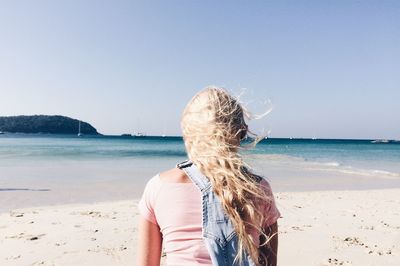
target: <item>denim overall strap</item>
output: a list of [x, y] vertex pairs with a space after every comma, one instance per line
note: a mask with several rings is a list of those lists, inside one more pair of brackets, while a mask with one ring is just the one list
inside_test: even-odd
[[211, 188], [211, 184], [208, 178], [202, 174], [196, 165], [189, 160], [176, 165], [177, 167], [184, 171], [196, 186], [201, 190], [202, 198], [202, 235], [213, 265], [218, 266], [256, 266], [246, 252], [243, 261], [239, 262], [234, 260], [238, 251], [238, 246], [239, 240], [231, 220], [225, 212], [223, 207], [218, 197]]
[[202, 192], [210, 188], [211, 184], [208, 178], [202, 174], [198, 168], [189, 160], [188, 160], [178, 164], [177, 165], [178, 168], [184, 171], [191, 180]]

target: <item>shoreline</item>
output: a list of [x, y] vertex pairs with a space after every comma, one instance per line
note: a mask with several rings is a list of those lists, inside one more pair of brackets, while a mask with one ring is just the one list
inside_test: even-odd
[[[0, 208], [0, 215], [11, 212], [16, 211], [34, 209], [38, 208], [42, 209], [55, 208], [74, 207], [79, 207], [85, 205], [89, 206], [93, 205], [117, 203], [130, 202], [134, 202], [140, 200], [140, 195], [135, 197], [126, 197], [114, 199], [92, 200], [86, 199], [78, 200], [71, 202], [66, 202], [44, 203], [36, 203], [32, 205], [27, 205], [19, 207], [6, 208]], [[400, 187], [386, 187], [372, 188], [366, 187], [368, 188], [361, 188], [357, 189], [353, 188], [349, 189], [334, 189], [330, 190], [329, 188], [315, 190], [311, 189], [299, 190], [279, 190], [273, 189], [275, 197], [281, 194], [289, 194], [296, 193], [294, 194], [309, 193], [321, 193], [332, 192], [341, 193], [343, 192], [348, 193], [352, 192], [375, 191], [382, 191], [399, 190], [400, 192]], [[0, 191], [0, 195], [6, 193], [15, 193], [12, 191]], [[35, 193], [35, 191], [32, 192]]]
[[[34, 201], [28, 204], [24, 203], [19, 203], [15, 204], [13, 200], [22, 196], [18, 192], [11, 190], [0, 190], [0, 195], [4, 196], [2, 200], [0, 200], [0, 215], [14, 211], [37, 208], [50, 208], [63, 207], [87, 205], [105, 204], [110, 203], [129, 201], [135, 201], [140, 200], [141, 194], [134, 193], [138, 196], [132, 197], [127, 196], [126, 193], [122, 196], [116, 197], [111, 197], [107, 199], [94, 200], [87, 196], [81, 198], [68, 201], [57, 199], [56, 198], [54, 203], [50, 203], [45, 200], [39, 200], [36, 202]], [[361, 191], [374, 191], [389, 190], [398, 189], [400, 192], [400, 187], [389, 187], [381, 186], [373, 188], [369, 187], [344, 189], [329, 189], [328, 187], [321, 189], [309, 189], [289, 190], [276, 189], [272, 186], [275, 196], [276, 194], [295, 193], [314, 193], [335, 192], [339, 193], [343, 192], [348, 193], [354, 191], [354, 192]], [[25, 195], [24, 199], [25, 198], [34, 197], [34, 193], [45, 193], [48, 191], [42, 191], [33, 189], [28, 192], [23, 192], [24, 194], [28, 193], [31, 195]], [[7, 201], [13, 201], [15, 205], [22, 205], [17, 207], [7, 207]], [[7, 197], [6, 193], [15, 194], [10, 197]], [[54, 200], [54, 198], [50, 198], [47, 200]], [[84, 193], [84, 191], [81, 191], [80, 194]]]
[[[391, 189], [290, 192], [275, 192], [276, 203], [282, 216], [279, 220], [279, 265], [294, 265], [300, 261], [302, 265], [394, 265], [400, 258], [400, 199], [398, 199], [400, 188]], [[0, 213], [0, 249], [3, 251], [0, 258], [0, 264], [11, 265], [78, 265], [85, 261], [86, 265], [133, 265], [136, 256], [137, 224], [138, 212], [136, 199], [87, 203], [78, 203], [21, 208], [6, 212]]]

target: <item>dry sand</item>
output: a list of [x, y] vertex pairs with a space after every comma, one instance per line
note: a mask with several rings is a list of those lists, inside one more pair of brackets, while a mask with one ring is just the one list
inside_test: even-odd
[[[389, 189], [387, 190], [349, 191], [299, 192], [276, 193], [278, 207], [283, 215], [279, 221], [280, 232], [279, 247], [279, 266], [304, 265], [400, 265], [400, 189]], [[136, 226], [138, 217], [137, 200], [90, 204], [51, 206], [22, 209], [0, 214], [0, 265], [135, 265], [137, 230]]]

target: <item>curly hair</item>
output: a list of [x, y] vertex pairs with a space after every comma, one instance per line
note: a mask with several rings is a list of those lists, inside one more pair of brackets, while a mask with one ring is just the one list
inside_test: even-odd
[[[241, 148], [241, 140], [247, 136], [248, 128], [245, 120], [249, 115], [239, 102], [224, 89], [210, 85], [195, 95], [186, 106], [182, 114], [181, 125], [186, 150], [190, 159], [210, 181], [214, 191], [220, 200], [225, 211], [231, 219], [239, 239], [238, 252], [234, 260], [242, 261], [245, 249], [255, 263], [259, 263], [262, 255], [259, 251], [259, 247], [251, 235], [251, 230], [256, 230], [268, 240], [268, 236], [263, 232], [262, 227], [265, 216], [260, 203], [271, 200], [260, 186], [254, 173], [252, 173], [239, 152]], [[266, 245], [267, 241], [260, 245]]]

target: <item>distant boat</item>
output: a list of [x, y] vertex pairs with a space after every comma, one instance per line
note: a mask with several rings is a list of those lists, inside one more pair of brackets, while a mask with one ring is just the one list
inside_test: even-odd
[[[133, 137], [138, 138], [142, 138], [146, 137], [146, 134], [142, 132], [138, 131], [134, 131], [133, 133]], [[137, 128], [139, 129], [141, 128], [140, 123], [140, 121], [138, 117], [137, 124]]]
[[141, 138], [146, 136], [146, 134], [141, 132], [134, 132], [133, 136], [136, 137], [137, 137]]
[[377, 139], [379, 140], [374, 140], [370, 142], [372, 143], [389, 143], [390, 141], [386, 139]]
[[162, 137], [166, 137], [166, 125], [164, 120], [163, 128], [163, 132], [161, 136]]
[[126, 133], [122, 134], [121, 133], [121, 137], [133, 137], [132, 134]]
[[79, 130], [77, 136], [79, 137], [83, 135], [81, 132], [81, 122], [79, 119]]

